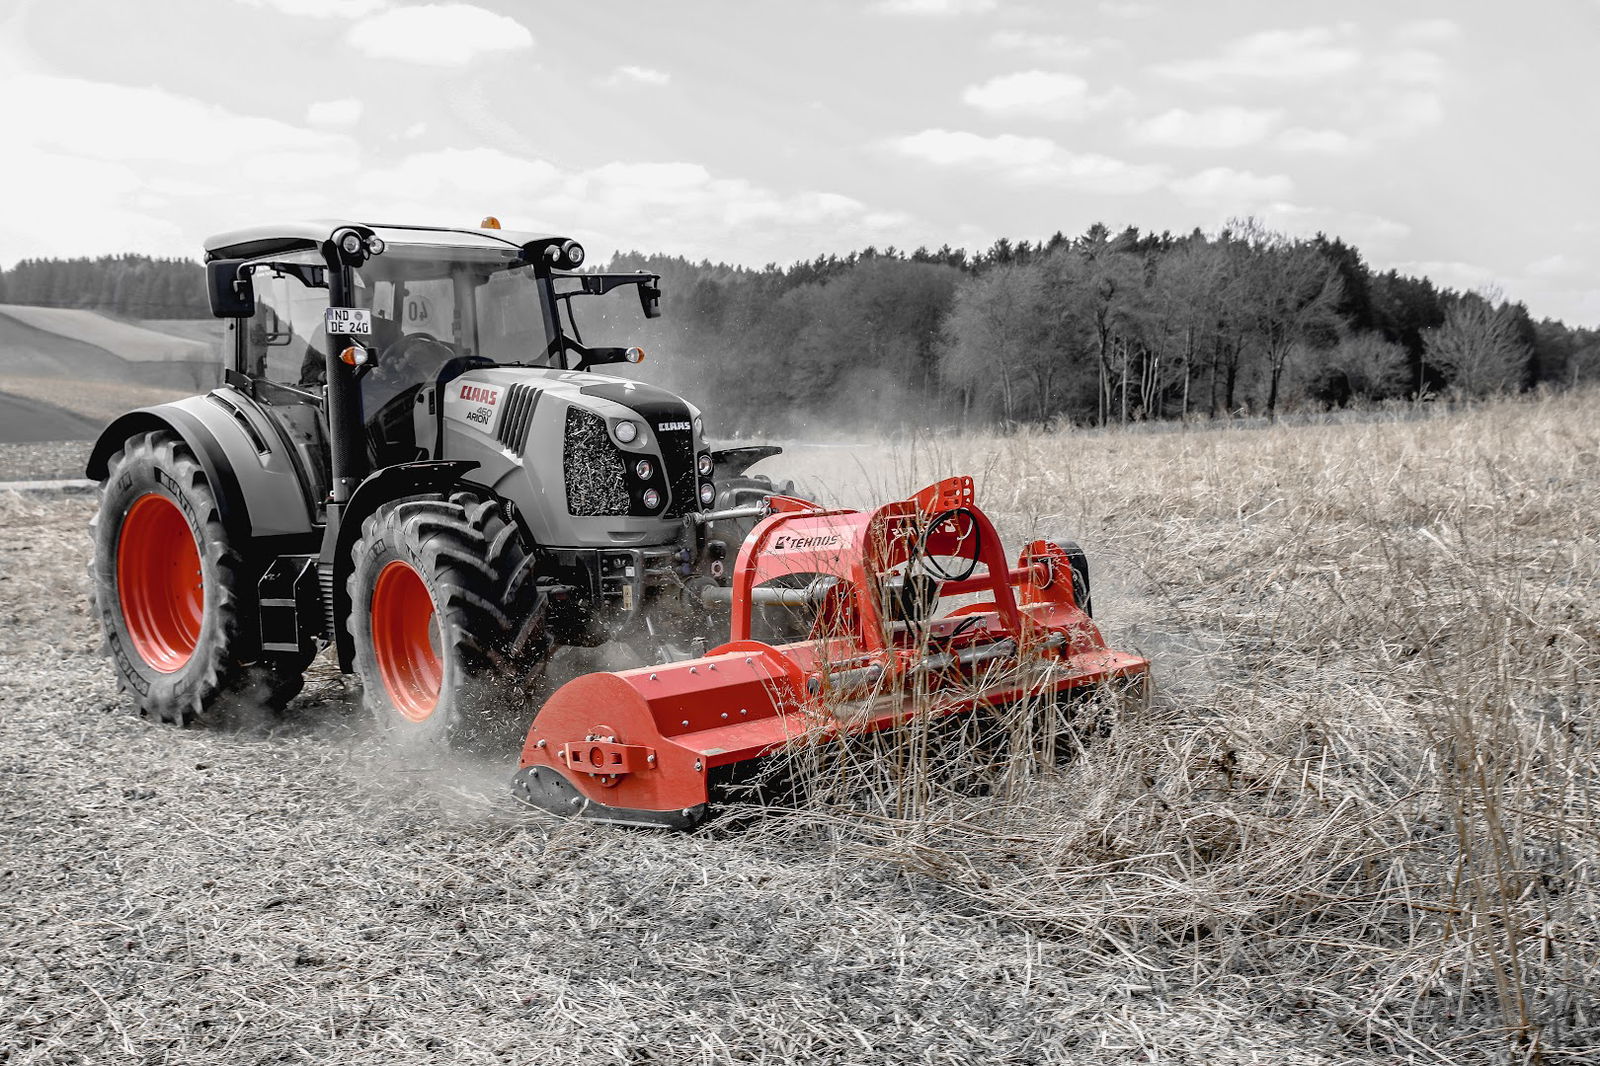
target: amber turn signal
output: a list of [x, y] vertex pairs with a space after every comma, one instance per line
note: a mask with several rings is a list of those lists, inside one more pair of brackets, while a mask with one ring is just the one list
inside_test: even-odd
[[365, 365], [368, 361], [368, 351], [362, 347], [353, 345], [344, 349], [340, 355], [341, 360], [348, 365], [353, 366]]
[[480, 223], [480, 228], [497, 230], [502, 228], [499, 220], [494, 216], [485, 216]]
[[635, 346], [626, 349], [625, 356], [626, 360], [632, 363], [639, 363], [643, 361], [645, 357], [645, 350], [641, 347]]

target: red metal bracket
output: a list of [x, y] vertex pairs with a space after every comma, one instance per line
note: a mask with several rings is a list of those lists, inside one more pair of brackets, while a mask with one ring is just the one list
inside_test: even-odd
[[642, 772], [655, 766], [656, 759], [654, 749], [640, 745], [632, 745], [597, 739], [566, 743], [560, 751], [559, 756], [567, 767], [573, 770], [601, 777], [618, 777], [622, 775]]

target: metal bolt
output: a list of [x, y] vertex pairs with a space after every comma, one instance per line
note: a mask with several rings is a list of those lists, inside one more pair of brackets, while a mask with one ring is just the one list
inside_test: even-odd
[[711, 671], [715, 671], [717, 667], [715, 663], [709, 665], [708, 669]]
[[648, 676], [650, 680], [654, 681], [658, 680], [658, 676], [656, 673], [652, 673]]
[[690, 674], [697, 674], [698, 672], [697, 667], [691, 666], [689, 670]]
[[728, 719], [729, 716], [727, 712], [722, 712], [720, 717], [724, 720]]
[[647, 755], [647, 763], [652, 765], [656, 763], [657, 757], [654, 753]]
[[742, 715], [747, 715], [748, 711], [747, 708], [741, 708], [739, 713]]
[[574, 796], [569, 801], [569, 806], [576, 807], [580, 806], [582, 801], [580, 797]]
[[746, 657], [744, 661], [746, 665], [752, 665], [754, 660], [750, 657]]
[[536, 746], [537, 748], [542, 749], [546, 747], [548, 743], [546, 739], [542, 738], [537, 741]]
[[680, 724], [684, 727], [689, 727], [689, 720], [683, 720]]
[[701, 761], [697, 760], [694, 765], [694, 769], [698, 772], [702, 771], [703, 765]]

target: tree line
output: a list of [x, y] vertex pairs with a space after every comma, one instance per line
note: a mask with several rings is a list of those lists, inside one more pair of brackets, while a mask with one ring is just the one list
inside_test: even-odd
[[[1190, 417], [1224, 417], [1448, 395], [1472, 396], [1544, 386], [1565, 387], [1600, 376], [1600, 332], [1532, 318], [1524, 305], [1491, 292], [1461, 292], [1435, 286], [1429, 279], [1371, 270], [1355, 247], [1336, 237], [1293, 238], [1246, 218], [1216, 233], [1160, 234], [1093, 226], [1080, 236], [996, 243], [984, 251], [877, 248], [756, 269], [659, 254], [619, 253], [605, 269], [648, 270], [662, 274], [664, 318], [646, 322], [632, 311], [614, 311], [617, 329], [655, 351], [649, 371], [711, 410], [724, 429], [753, 432], [867, 421], [890, 426], [1064, 422], [1095, 425]], [[92, 309], [132, 318], [207, 317], [202, 269], [193, 261], [125, 255], [72, 260], [26, 260], [0, 275], [0, 301]]]
[[1057, 234], [1041, 243], [999, 241], [984, 252], [877, 249], [756, 271], [635, 252], [617, 256], [612, 269], [649, 269], [663, 274], [673, 332], [663, 337], [681, 382], [741, 430], [826, 417], [908, 424], [1051, 422], [1098, 424], [1189, 417], [1224, 417], [1438, 396], [1474, 396], [1546, 386], [1565, 387], [1600, 376], [1600, 332], [1532, 318], [1525, 306], [1492, 292], [1457, 292], [1420, 278], [1371, 270], [1355, 247], [1331, 237], [1293, 238], [1246, 218], [1216, 234], [1114, 233], [1097, 224], [1078, 238]]
[[9, 270], [0, 272], [0, 302], [49, 307], [86, 309], [131, 319], [208, 318], [209, 312], [202, 267], [193, 260], [181, 258], [156, 258], [134, 254], [90, 258], [54, 259], [25, 259]]

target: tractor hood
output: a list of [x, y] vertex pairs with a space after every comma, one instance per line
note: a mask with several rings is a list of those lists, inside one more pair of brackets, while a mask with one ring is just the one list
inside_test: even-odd
[[541, 542], [576, 546], [603, 537], [608, 544], [643, 536], [654, 542], [667, 539], [683, 518], [707, 505], [712, 463], [703, 435], [699, 410], [677, 395], [650, 384], [592, 372], [518, 367], [474, 369], [442, 385], [440, 398], [444, 458], [477, 460], [480, 474], [498, 493], [528, 509], [533, 494], [548, 501], [535, 510], [566, 515], [554, 528], [539, 531]]

